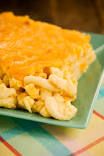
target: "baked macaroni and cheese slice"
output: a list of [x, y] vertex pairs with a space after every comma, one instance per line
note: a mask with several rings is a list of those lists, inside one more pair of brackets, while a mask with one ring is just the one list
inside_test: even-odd
[[90, 44], [90, 36], [86, 34], [73, 30], [69, 30], [63, 29], [57, 26], [43, 22], [38, 21], [34, 21], [27, 16], [16, 16], [12, 13], [8, 12], [0, 14], [0, 107], [3, 107], [13, 109], [25, 109], [31, 113], [38, 113], [45, 117], [52, 117], [59, 120], [68, 120], [75, 116], [77, 109], [72, 103], [77, 97], [77, 89], [78, 81], [81, 75], [86, 71], [88, 67], [95, 59], [95, 55], [92, 48]]

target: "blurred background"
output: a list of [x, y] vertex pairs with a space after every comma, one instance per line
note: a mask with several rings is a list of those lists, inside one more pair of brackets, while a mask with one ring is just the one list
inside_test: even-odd
[[104, 0], [0, 0], [0, 12], [7, 11], [12, 11], [16, 14], [23, 15], [28, 15], [33, 18], [37, 20], [47, 21], [48, 22], [61, 26], [65, 28], [73, 29], [77, 29], [81, 31], [91, 32], [100, 33], [104, 33]]

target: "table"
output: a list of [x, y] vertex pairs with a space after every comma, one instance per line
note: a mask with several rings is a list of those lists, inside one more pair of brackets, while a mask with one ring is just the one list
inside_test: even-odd
[[23, 120], [0, 116], [0, 156], [71, 156], [69, 155], [78, 156], [103, 156], [104, 154], [104, 81], [103, 83], [99, 93], [90, 122], [87, 128], [85, 129], [75, 129], [62, 127], [52, 126], [44, 124], [35, 123], [30, 121]]

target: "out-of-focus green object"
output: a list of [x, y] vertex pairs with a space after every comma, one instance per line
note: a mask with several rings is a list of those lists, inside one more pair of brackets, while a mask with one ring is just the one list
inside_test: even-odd
[[77, 99], [74, 103], [74, 105], [78, 108], [78, 112], [77, 114], [72, 120], [68, 121], [57, 121], [59, 120], [45, 118], [39, 115], [34, 113], [32, 114], [28, 112], [21, 110], [12, 110], [1, 108], [0, 109], [0, 115], [11, 116], [17, 118], [25, 119], [40, 122], [50, 124], [63, 126], [77, 128], [85, 128], [88, 124], [89, 119], [93, 110], [94, 103], [99, 91], [103, 75], [104, 63], [104, 35], [101, 35], [91, 34], [92, 38], [91, 42], [95, 50], [96, 56], [97, 57], [95, 62], [90, 66], [87, 72], [83, 75], [79, 81], [78, 90], [78, 95]]

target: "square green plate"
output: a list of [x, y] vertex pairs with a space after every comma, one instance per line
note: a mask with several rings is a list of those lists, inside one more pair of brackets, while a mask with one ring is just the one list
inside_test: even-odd
[[91, 42], [92, 42], [93, 47], [94, 47], [97, 58], [95, 62], [90, 66], [87, 72], [83, 75], [79, 81], [78, 90], [78, 95], [77, 99], [74, 103], [77, 108], [78, 108], [78, 112], [77, 114], [72, 120], [68, 121], [60, 121], [53, 119], [48, 119], [34, 113], [32, 114], [25, 111], [19, 110], [12, 110], [1, 108], [0, 109], [0, 115], [10, 116], [12, 117], [24, 119], [40, 122], [54, 125], [58, 125], [67, 127], [80, 128], [85, 128], [87, 125], [90, 117], [93, 110], [93, 106], [96, 98], [97, 97], [103, 75], [104, 59], [104, 37], [103, 35], [91, 34], [92, 38]]

